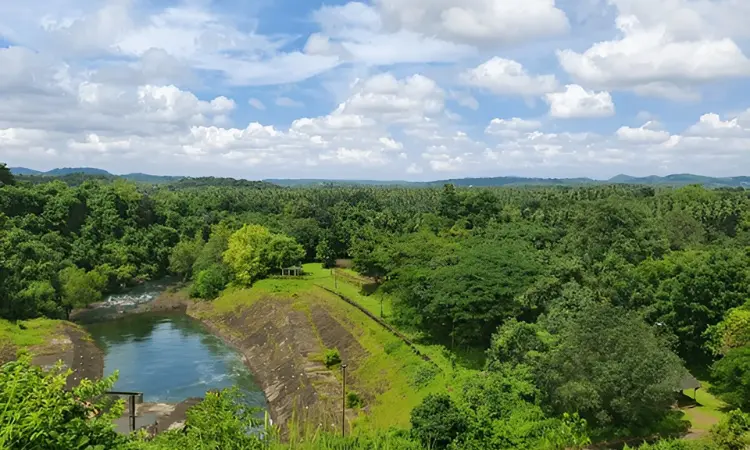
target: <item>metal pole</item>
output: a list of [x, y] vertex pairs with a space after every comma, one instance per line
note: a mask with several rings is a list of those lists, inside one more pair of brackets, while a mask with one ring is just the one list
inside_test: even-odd
[[129, 397], [130, 409], [130, 430], [131, 432], [135, 431], [136, 427], [136, 404], [135, 399], [136, 401], [135, 395], [130, 395]]
[[345, 423], [346, 401], [346, 371], [347, 365], [342, 363], [343, 378], [342, 399], [342, 437], [346, 436], [345, 435]]

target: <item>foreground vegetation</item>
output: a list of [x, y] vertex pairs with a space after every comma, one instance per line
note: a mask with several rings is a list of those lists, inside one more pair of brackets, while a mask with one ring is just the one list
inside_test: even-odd
[[[378, 316], [382, 299], [386, 320], [414, 340], [455, 382], [416, 400], [394, 430], [384, 430], [385, 421], [360, 429], [364, 448], [575, 448], [596, 442], [655, 436], [665, 438], [648, 448], [744, 448], [750, 403], [750, 197], [743, 189], [708, 190], [694, 185], [678, 189], [618, 185], [610, 186], [497, 189], [334, 187], [300, 189], [254, 186], [141, 187], [124, 182], [84, 181], [74, 188], [57, 181], [33, 185], [17, 182], [5, 175], [0, 186], [0, 317], [15, 321], [38, 317], [65, 318], [73, 308], [90, 303], [133, 283], [174, 273], [191, 282], [193, 297], [214, 301], [213, 309], [229, 311], [251, 298], [254, 290], [308, 289], [310, 284], [336, 288]], [[692, 426], [698, 441], [670, 441], [692, 427], [682, 412], [673, 408], [687, 369], [711, 382], [711, 390], [722, 402], [718, 426]], [[206, 430], [196, 418], [185, 435], [168, 434], [152, 442], [123, 441], [120, 445], [184, 447], [193, 435], [195, 448], [217, 448], [251, 421], [236, 422], [232, 402], [218, 395], [203, 406], [227, 422]], [[267, 280], [284, 267], [306, 261], [332, 268], [337, 258], [350, 258], [357, 274], [376, 281], [379, 289], [369, 296], [314, 269], [307, 280]], [[333, 447], [348, 445], [313, 430], [300, 439], [323, 439]]]

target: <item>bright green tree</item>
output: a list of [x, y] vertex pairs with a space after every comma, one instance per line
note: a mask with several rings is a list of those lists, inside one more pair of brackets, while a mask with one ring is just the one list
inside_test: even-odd
[[269, 267], [263, 257], [263, 250], [272, 236], [270, 231], [265, 227], [258, 225], [245, 225], [239, 230], [232, 234], [228, 242], [228, 247], [223, 256], [225, 262], [232, 270], [238, 283], [249, 286], [255, 281], [263, 277], [268, 273]]
[[181, 276], [186, 280], [191, 278], [193, 266], [199, 255], [204, 245], [203, 239], [199, 236], [189, 239], [183, 239], [175, 246], [170, 255], [169, 260], [169, 268], [171, 272]]
[[88, 306], [90, 304], [101, 300], [102, 294], [106, 281], [102, 275], [94, 271], [88, 273], [83, 269], [70, 266], [64, 269], [59, 273], [62, 295], [62, 305], [66, 313], [66, 317], [70, 317], [70, 312], [75, 308]]

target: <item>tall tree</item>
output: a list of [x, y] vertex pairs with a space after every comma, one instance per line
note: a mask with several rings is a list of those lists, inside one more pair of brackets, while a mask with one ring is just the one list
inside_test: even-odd
[[0, 163], [0, 188], [4, 185], [15, 185], [15, 179], [10, 170], [5, 163]]

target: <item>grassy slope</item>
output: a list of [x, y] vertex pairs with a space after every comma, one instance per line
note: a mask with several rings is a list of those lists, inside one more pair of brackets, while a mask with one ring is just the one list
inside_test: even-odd
[[[414, 381], [432, 366], [422, 360], [406, 345], [399, 339], [360, 311], [318, 286], [334, 287], [330, 271], [321, 268], [319, 264], [307, 264], [305, 268], [307, 276], [303, 279], [269, 279], [260, 281], [249, 289], [230, 289], [212, 303], [210, 309], [203, 309], [197, 315], [207, 316], [227, 314], [239, 307], [247, 307], [259, 300], [275, 296], [295, 299], [293, 308], [309, 312], [311, 305], [321, 306], [354, 336], [368, 354], [357, 366], [351, 374], [356, 382], [356, 389], [375, 395], [375, 401], [368, 406], [368, 414], [362, 414], [354, 426], [361, 429], [383, 428], [408, 425], [411, 410], [428, 394], [443, 391], [458, 378], [456, 373], [452, 373], [446, 358], [435, 352], [438, 365], [443, 369], [427, 382], [418, 387]], [[339, 281], [339, 287], [347, 296], [358, 288]], [[333, 373], [338, 377], [341, 371], [334, 369]]]
[[[38, 353], [43, 351], [43, 347], [53, 339], [58, 336], [62, 336], [63, 332], [63, 321], [40, 318], [21, 322], [15, 324], [0, 318], [0, 359], [7, 359], [15, 357], [15, 352], [19, 349], [27, 349]], [[25, 329], [22, 329], [18, 324], [22, 324]]]

